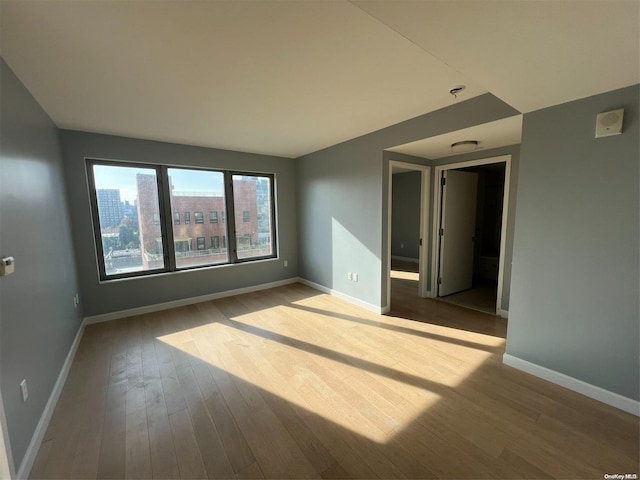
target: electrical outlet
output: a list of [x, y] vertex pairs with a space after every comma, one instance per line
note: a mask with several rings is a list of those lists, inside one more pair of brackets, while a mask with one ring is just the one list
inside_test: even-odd
[[350, 273], [349, 271], [347, 275], [348, 280], [353, 280], [352, 275], [351, 271]]
[[26, 401], [28, 398], [28, 391], [26, 378], [25, 380], [24, 378], [20, 384], [20, 388], [22, 396], [23, 402], [27, 402]]
[[404, 243], [401, 243], [400, 246], [401, 249], [405, 248], [404, 247]]
[[288, 267], [288, 260], [284, 260], [284, 267]]
[[358, 275], [357, 273], [353, 273], [352, 276], [352, 278], [354, 282], [358, 282]]

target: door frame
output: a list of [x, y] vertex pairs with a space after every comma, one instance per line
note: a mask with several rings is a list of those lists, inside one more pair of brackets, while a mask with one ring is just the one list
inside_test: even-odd
[[391, 308], [391, 262], [392, 216], [393, 194], [392, 179], [393, 181], [393, 168], [397, 167], [413, 171], [421, 171], [420, 219], [420, 237], [422, 240], [419, 250], [419, 271], [418, 296], [424, 298], [428, 297], [430, 292], [427, 289], [428, 281], [428, 263], [429, 236], [428, 232], [429, 226], [431, 171], [432, 167], [423, 165], [393, 160], [389, 160], [388, 173], [387, 223], [387, 258], [386, 273], [387, 281], [386, 304], [385, 312]]
[[442, 186], [440, 180], [443, 171], [500, 163], [505, 163], [505, 183], [503, 197], [503, 204], [500, 247], [498, 269], [498, 276], [496, 310], [496, 315], [506, 317], [506, 311], [502, 309], [502, 296], [504, 280], [504, 266], [506, 250], [506, 236], [507, 232], [511, 166], [511, 154], [453, 163], [434, 167], [435, 188], [433, 194], [433, 225], [431, 241], [433, 245], [431, 263], [431, 284], [433, 288], [430, 292], [430, 297], [434, 298], [438, 295], [437, 283], [440, 267], [439, 263], [440, 243], [439, 231], [441, 227], [441, 221], [440, 214], [441, 206]]
[[0, 393], [0, 478], [7, 478], [11, 479], [16, 477], [12, 456], [7, 427], [2, 398]]

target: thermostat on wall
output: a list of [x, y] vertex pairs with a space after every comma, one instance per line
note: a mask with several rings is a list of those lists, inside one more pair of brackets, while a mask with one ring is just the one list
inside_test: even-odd
[[5, 276], [10, 274], [14, 272], [15, 266], [15, 261], [13, 257], [4, 257], [0, 259], [0, 276]]
[[619, 109], [601, 113], [597, 115], [595, 137], [598, 138], [620, 134], [622, 133], [624, 109]]

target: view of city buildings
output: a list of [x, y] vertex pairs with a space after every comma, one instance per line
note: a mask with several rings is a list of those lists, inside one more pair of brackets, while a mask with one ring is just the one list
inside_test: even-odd
[[[136, 177], [135, 201], [122, 200], [120, 189], [96, 189], [99, 219], [107, 275], [160, 268], [165, 267], [156, 175], [137, 173]], [[227, 263], [229, 259], [228, 222], [224, 194], [211, 191], [180, 191], [171, 186], [171, 207], [176, 267], [180, 268]], [[263, 177], [256, 177], [233, 175], [233, 199], [235, 211], [236, 252], [239, 259], [264, 256], [272, 254], [271, 231], [270, 179]]]

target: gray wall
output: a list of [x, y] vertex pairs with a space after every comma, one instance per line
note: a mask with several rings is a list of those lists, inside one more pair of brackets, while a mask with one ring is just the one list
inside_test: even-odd
[[[143, 140], [73, 131], [61, 130], [61, 136], [70, 203], [70, 210], [82, 295], [85, 300], [85, 315], [90, 316], [199, 296], [281, 280], [298, 276], [296, 226], [295, 185], [295, 165], [292, 159]], [[226, 266], [204, 268], [179, 272], [103, 282], [99, 282], [85, 161], [85, 157], [183, 166], [204, 167], [275, 173], [276, 179], [277, 233], [280, 258]], [[289, 260], [289, 267], [283, 267], [283, 260]]]
[[392, 256], [397, 256], [415, 259], [419, 259], [420, 219], [421, 181], [422, 174], [418, 171], [392, 174], [392, 243], [391, 248]]
[[[502, 294], [502, 309], [508, 311], [510, 307], [510, 297], [512, 266], [513, 248], [514, 229], [516, 221], [516, 202], [518, 190], [518, 182], [520, 159], [520, 144], [492, 149], [485, 150], [434, 160], [431, 164], [435, 166], [462, 162], [505, 155], [511, 155], [511, 168], [509, 190], [509, 200], [507, 224], [507, 231], [505, 249], [504, 276]], [[431, 188], [433, 193], [435, 187], [436, 180], [434, 175]], [[430, 225], [430, 239], [432, 234], [434, 226], [432, 221]], [[430, 245], [430, 256], [433, 245]], [[431, 288], [430, 281], [429, 279], [429, 288]]]
[[[16, 257], [16, 270], [12, 275], [0, 278], [0, 384], [15, 467], [19, 467], [81, 322], [82, 312], [74, 307], [73, 298], [77, 291], [76, 271], [67, 208], [57, 128], [4, 61], [0, 59], [0, 100], [2, 114], [0, 120], [1, 169], [0, 182], [0, 255]], [[28, 381], [29, 397], [26, 403], [22, 402], [19, 385], [22, 378]]]
[[[383, 149], [518, 114], [516, 110], [490, 94], [486, 94], [299, 158], [297, 162], [298, 212], [300, 263], [300, 276], [376, 307], [386, 306], [386, 283], [387, 240], [386, 236], [387, 226], [388, 166], [389, 157], [383, 154]], [[359, 273], [359, 283], [347, 280], [347, 272]]]
[[[506, 353], [630, 398], [639, 400], [639, 182], [639, 85], [526, 114], [524, 120], [516, 214], [510, 317]], [[594, 139], [596, 114], [618, 108], [625, 108], [623, 135]]]

